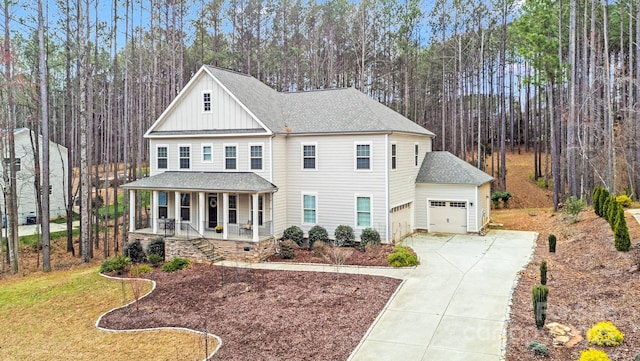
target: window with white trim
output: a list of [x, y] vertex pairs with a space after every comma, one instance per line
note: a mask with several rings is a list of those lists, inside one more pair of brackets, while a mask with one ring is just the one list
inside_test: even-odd
[[190, 221], [190, 193], [181, 193], [180, 198], [181, 199], [180, 210], [181, 220], [184, 221]]
[[356, 144], [356, 169], [361, 170], [367, 170], [371, 169], [371, 144]]
[[261, 170], [262, 168], [262, 162], [263, 150], [261, 145], [251, 145], [250, 148], [250, 166], [252, 170]]
[[158, 217], [159, 219], [163, 219], [168, 217], [168, 196], [167, 192], [158, 192]]
[[356, 225], [359, 227], [371, 227], [371, 198], [369, 197], [358, 196], [356, 199]]
[[451, 202], [449, 203], [450, 207], [457, 208], [466, 208], [466, 202]]
[[235, 146], [225, 146], [225, 169], [229, 170], [233, 170], [237, 168], [237, 147]]
[[[263, 224], [263, 197], [262, 195], [258, 195], [258, 223], [261, 227]], [[251, 199], [250, 201], [251, 207], [250, 206], [251, 213], [252, 218], [253, 216], [253, 199]]]
[[212, 146], [208, 144], [202, 146], [202, 161], [208, 163], [212, 162]]
[[430, 206], [433, 207], [446, 207], [446, 202], [442, 201], [430, 201]]
[[231, 224], [237, 224], [237, 196], [235, 195], [229, 195], [228, 198], [228, 222]]
[[204, 91], [203, 94], [203, 112], [211, 112], [212, 108], [212, 104], [211, 100], [212, 98], [211, 91]]
[[396, 169], [397, 163], [397, 144], [392, 144], [391, 147], [391, 167], [392, 169]]
[[303, 194], [302, 196], [303, 200], [302, 204], [303, 208], [303, 224], [316, 224], [317, 220], [316, 216], [317, 212], [316, 195], [314, 194]]
[[180, 169], [189, 169], [190, 167], [190, 146], [180, 146], [179, 149], [179, 159]]
[[302, 145], [303, 151], [303, 169], [316, 169], [316, 145], [308, 144], [304, 144]]
[[414, 165], [417, 166], [418, 166], [419, 158], [419, 146], [420, 145], [416, 144], [414, 146], [414, 159], [415, 157]]
[[167, 169], [168, 163], [168, 150], [166, 146], [161, 146], [157, 147], [157, 168], [160, 169]]

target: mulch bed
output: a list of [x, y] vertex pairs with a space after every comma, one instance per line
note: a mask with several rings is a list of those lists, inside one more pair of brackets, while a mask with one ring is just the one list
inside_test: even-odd
[[[346, 253], [345, 265], [374, 266], [389, 266], [387, 258], [393, 251], [394, 246], [389, 244], [375, 245], [367, 246], [365, 252], [353, 247], [344, 247], [340, 249]], [[279, 255], [273, 255], [268, 258], [266, 262], [280, 262], [303, 263], [308, 263], [331, 264], [332, 262], [328, 254], [330, 251], [330, 246], [327, 246], [327, 253], [323, 256], [318, 257], [310, 250], [306, 248], [300, 248], [296, 249], [294, 258], [290, 259], [284, 259]]]
[[200, 331], [206, 330], [221, 337], [223, 345], [213, 359], [222, 360], [341, 360], [347, 359], [400, 283], [399, 279], [362, 275], [307, 272], [288, 272], [194, 264], [185, 270], [170, 274], [155, 270], [148, 277], [157, 281], [157, 288], [152, 294], [139, 301], [139, 311], [133, 305], [113, 312], [103, 318], [100, 326], [118, 330], [168, 326], [189, 328]]

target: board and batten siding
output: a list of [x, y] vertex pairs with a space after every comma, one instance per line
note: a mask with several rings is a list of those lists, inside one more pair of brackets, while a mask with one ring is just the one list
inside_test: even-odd
[[287, 204], [287, 186], [288, 182], [287, 169], [288, 145], [286, 137], [282, 135], [278, 135], [272, 138], [272, 160], [273, 178], [272, 183], [278, 187], [278, 191], [273, 194], [273, 228], [275, 237], [280, 237], [283, 231], [288, 227], [287, 222], [288, 209]]
[[[415, 220], [417, 229], [429, 229], [429, 201], [433, 200], [440, 201], [460, 201], [467, 202], [467, 232], [478, 232], [477, 221], [477, 214], [478, 205], [476, 201], [476, 186], [472, 185], [444, 184], [430, 184], [422, 183], [416, 185]], [[473, 207], [468, 203], [473, 201]]]
[[[271, 163], [271, 152], [270, 148], [271, 144], [269, 135], [262, 137], [228, 137], [220, 138], [218, 137], [198, 138], [160, 139], [150, 138], [150, 175], [155, 175], [167, 171], [189, 171], [202, 172], [225, 171], [225, 146], [231, 145], [236, 146], [236, 169], [228, 171], [243, 172], [253, 172], [269, 181], [272, 181], [270, 169]], [[262, 145], [262, 170], [254, 170], [250, 169], [250, 145]], [[181, 169], [180, 166], [179, 148], [182, 146], [190, 146], [190, 169]], [[167, 169], [157, 169], [157, 148], [160, 146], [167, 146]], [[203, 162], [202, 149], [205, 145], [212, 146], [212, 162]]]
[[[303, 224], [302, 197], [304, 193], [316, 193], [316, 223], [326, 228], [331, 238], [337, 226], [343, 224], [352, 226], [358, 238], [363, 228], [356, 226], [356, 196], [371, 196], [371, 227], [377, 229], [383, 239], [385, 239], [388, 215], [386, 187], [386, 173], [387, 147], [385, 134], [376, 134], [354, 135], [340, 135], [289, 136], [287, 140], [287, 213], [287, 226], [298, 225], [307, 233], [314, 224]], [[356, 170], [356, 159], [355, 154], [356, 144], [371, 144], [371, 170]], [[302, 155], [302, 144], [316, 144], [316, 170], [303, 170]]]
[[[201, 72], [198, 79], [194, 79], [188, 87], [184, 89], [168, 113], [164, 114], [165, 118], [154, 131], [179, 131], [223, 129], [253, 129], [261, 127], [241, 105], [210, 76], [205, 72]], [[206, 90], [211, 92], [211, 111], [205, 113], [203, 105], [203, 94]]]

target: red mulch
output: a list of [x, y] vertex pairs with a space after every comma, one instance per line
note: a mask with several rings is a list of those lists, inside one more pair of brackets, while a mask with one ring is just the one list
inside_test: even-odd
[[213, 359], [223, 360], [344, 360], [350, 355], [400, 283], [399, 279], [371, 276], [328, 273], [271, 271], [247, 268], [237, 268], [195, 264], [185, 270], [170, 274], [155, 270], [148, 277], [157, 281], [157, 289], [150, 295], [139, 301], [139, 312], [133, 306], [115, 311], [103, 318], [100, 326], [115, 329], [126, 329], [171, 326], [185, 327], [196, 330], [206, 330], [221, 337], [223, 345]]
[[[350, 247], [344, 247], [340, 249], [346, 253], [346, 259], [344, 263], [346, 265], [373, 266], [389, 266], [387, 258], [393, 251], [394, 246], [389, 244], [367, 246], [366, 251], [362, 251], [356, 248]], [[295, 257], [292, 259], [284, 259], [278, 255], [273, 255], [268, 258], [266, 262], [280, 262], [303, 263], [319, 263], [328, 264], [332, 263], [328, 255], [323, 257], [317, 257], [310, 249], [300, 248], [295, 250]]]

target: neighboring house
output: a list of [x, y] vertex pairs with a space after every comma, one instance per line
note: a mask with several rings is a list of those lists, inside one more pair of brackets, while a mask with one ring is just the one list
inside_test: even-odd
[[[245, 252], [260, 252], [289, 226], [298, 225], [306, 232], [315, 225], [322, 225], [332, 235], [337, 225], [344, 224], [354, 227], [357, 238], [365, 227], [376, 228], [385, 242], [397, 241], [418, 229], [463, 233], [480, 231], [489, 221], [489, 192], [491, 177], [447, 152], [431, 152], [434, 134], [355, 89], [339, 89], [292, 93], [279, 93], [252, 77], [204, 65], [144, 135], [150, 142], [150, 177], [123, 185], [130, 191], [130, 203], [135, 203], [135, 190], [151, 191], [151, 221], [144, 229], [135, 229], [135, 211], [130, 213], [130, 238], [148, 239], [153, 236], [171, 234], [173, 240], [205, 236], [227, 257], [237, 258]], [[183, 247], [175, 253], [194, 256], [195, 251]], [[216, 226], [222, 226], [222, 233], [212, 233]]]
[[[27, 128], [14, 129], [15, 151], [16, 182], [18, 210], [18, 224], [36, 223], [37, 210], [35, 179], [36, 173], [34, 159], [35, 133]], [[50, 152], [49, 159], [50, 179], [50, 215], [52, 219], [66, 215], [66, 205], [65, 195], [68, 178], [67, 172], [68, 152], [67, 148], [50, 140], [49, 144]], [[3, 215], [7, 214], [4, 198], [4, 192], [0, 192], [0, 199]], [[0, 163], [0, 173], [3, 166], [9, 163], [8, 149], [3, 162]], [[42, 150], [42, 135], [38, 136], [40, 152]], [[0, 174], [0, 183], [4, 185], [4, 181]]]

